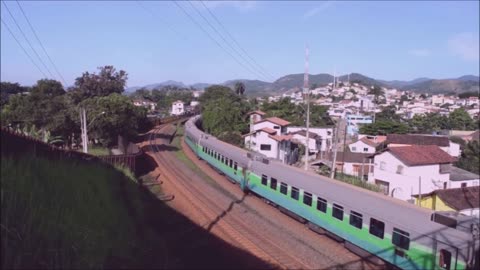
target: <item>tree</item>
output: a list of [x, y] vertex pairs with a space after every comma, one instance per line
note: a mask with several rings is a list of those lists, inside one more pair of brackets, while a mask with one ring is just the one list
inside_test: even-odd
[[235, 89], [235, 93], [238, 95], [242, 96], [244, 94], [245, 90], [245, 86], [243, 82], [236, 82], [234, 87]]
[[13, 95], [19, 94], [25, 92], [26, 92], [30, 89], [27, 87], [23, 87], [18, 84], [20, 83], [1, 82], [0, 85], [0, 89], [1, 97], [0, 106], [1, 106], [5, 105], [8, 101], [10, 96]]
[[450, 113], [448, 117], [448, 121], [450, 129], [457, 130], [473, 130], [478, 129], [478, 127], [470, 116], [463, 108], [459, 108]]
[[466, 170], [476, 174], [480, 174], [480, 159], [479, 161], [480, 154], [480, 150], [479, 141], [476, 140], [472, 140], [466, 144], [463, 150], [460, 158], [456, 164], [458, 167]]
[[128, 77], [127, 73], [125, 71], [121, 70], [117, 72], [113, 66], [106, 66], [102, 67], [99, 67], [100, 72], [98, 74], [94, 73], [84, 72], [81, 77], [76, 78], [75, 83], [74, 94], [73, 96], [76, 101], [79, 102], [84, 99], [96, 96], [102, 97], [103, 96], [107, 96], [113, 93], [123, 93]]
[[427, 113], [424, 115], [414, 115], [412, 119], [410, 119], [408, 123], [413, 132], [418, 133], [430, 133], [446, 129], [450, 129], [449, 122], [447, 117], [438, 113]]
[[409, 100], [408, 95], [404, 94], [400, 97], [400, 103], [404, 103], [402, 102], [407, 101]]
[[380, 100], [381, 99], [379, 98], [384, 96], [384, 92], [382, 88], [380, 86], [376, 85], [371, 88], [368, 93], [372, 95], [374, 95], [374, 102], [377, 104], [379, 104]]
[[310, 90], [313, 90], [317, 88], [319, 86], [315, 83], [313, 83], [310, 88]]
[[32, 88], [31, 94], [34, 95], [39, 95], [45, 98], [51, 98], [65, 94], [65, 91], [61, 83], [55, 80], [45, 79], [41, 79], [43, 80], [38, 80], [36, 84]]
[[397, 111], [395, 106], [393, 105], [389, 105], [391, 106], [384, 107], [381, 112], [376, 114], [375, 119], [378, 120], [395, 121], [399, 121], [403, 120], [401, 118], [396, 112]]
[[244, 98], [235, 94], [230, 88], [223, 86], [216, 85], [206, 88], [205, 92], [200, 98], [200, 106], [202, 109], [202, 126], [204, 130], [220, 139], [234, 144], [241, 145], [242, 141], [241, 134], [248, 131], [248, 122], [246, 119], [246, 115], [252, 108], [249, 102]]
[[374, 123], [370, 124], [363, 125], [361, 126], [359, 131], [361, 134], [376, 135], [383, 135], [395, 133], [396, 134], [405, 134], [409, 132], [409, 128], [408, 125], [399, 122], [384, 120], [379, 120]]
[[473, 91], [471, 92], [466, 92], [458, 94], [458, 97], [462, 99], [468, 98], [471, 97], [477, 97], [479, 96], [478, 92], [473, 92]]

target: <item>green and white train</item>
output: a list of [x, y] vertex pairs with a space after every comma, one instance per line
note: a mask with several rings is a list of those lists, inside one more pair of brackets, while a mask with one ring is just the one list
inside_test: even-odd
[[296, 168], [285, 165], [278, 161], [269, 159], [223, 142], [201, 131], [196, 125], [202, 120], [197, 115], [188, 120], [185, 125], [185, 141], [198, 157], [204, 160], [217, 170], [226, 175], [230, 180], [239, 184], [242, 190], [252, 192], [262, 197], [285, 213], [308, 225], [311, 230], [325, 233], [339, 241], [344, 241], [345, 246], [362, 257], [379, 262], [383, 261], [403, 269], [480, 269], [479, 228], [478, 220], [469, 217], [432, 211], [395, 199]]

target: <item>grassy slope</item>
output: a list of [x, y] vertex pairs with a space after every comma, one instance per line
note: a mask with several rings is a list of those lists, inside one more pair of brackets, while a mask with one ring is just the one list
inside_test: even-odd
[[[64, 161], [55, 161], [55, 163], [43, 158], [15, 158], [2, 156], [1, 163], [1, 178], [2, 268], [28, 268], [32, 267], [65, 268], [96, 268], [108, 265], [109, 260], [120, 257], [125, 259], [127, 265], [133, 261], [133, 250], [137, 241], [134, 220], [127, 210], [120, 185], [112, 183], [119, 180], [129, 182], [120, 172], [96, 164], [81, 164]], [[129, 192], [130, 202], [138, 204], [141, 196], [138, 192]]]
[[243, 251], [231, 246], [214, 236], [156, 198], [152, 193], [131, 180], [135, 177], [99, 163], [88, 163], [71, 160], [49, 160], [45, 158], [17, 157], [5, 156], [2, 152], [1, 161], [0, 190], [1, 204], [1, 269], [58, 268], [64, 269], [79, 268], [176, 268], [204, 268], [208, 269], [255, 268], [267, 269], [273, 267]]

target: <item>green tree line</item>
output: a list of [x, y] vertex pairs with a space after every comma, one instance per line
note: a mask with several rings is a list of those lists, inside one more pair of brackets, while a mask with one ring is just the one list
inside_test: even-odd
[[70, 147], [73, 143], [80, 144], [80, 123], [79, 108], [84, 107], [87, 112], [87, 118], [89, 138], [94, 139], [104, 146], [111, 146], [115, 144], [119, 135], [129, 138], [135, 136], [140, 129], [149, 127], [146, 115], [146, 109], [134, 106], [130, 99], [122, 94], [128, 77], [127, 73], [122, 70], [118, 71], [112, 66], [99, 67], [99, 73], [85, 72], [75, 80], [74, 86], [66, 90], [59, 81], [44, 79], [38, 80], [36, 84], [31, 87], [21, 86], [17, 83], [1, 82], [2, 99], [1, 116], [1, 125], [24, 131], [39, 130], [38, 136], [48, 134], [63, 146]]

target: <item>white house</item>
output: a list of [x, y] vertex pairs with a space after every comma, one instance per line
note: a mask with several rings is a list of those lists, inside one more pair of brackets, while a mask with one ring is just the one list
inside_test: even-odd
[[[315, 133], [309, 131], [309, 135], [308, 146], [309, 154], [312, 153], [316, 154], [320, 151], [321, 147], [322, 140], [320, 136]], [[293, 136], [291, 137], [299, 143], [305, 146], [307, 145], [307, 141], [306, 130], [301, 130], [291, 133], [288, 134]]]
[[157, 104], [154, 102], [148, 100], [142, 99], [134, 99], [133, 102], [134, 106], [144, 107], [150, 110], [150, 111], [154, 111], [156, 108]]
[[[272, 117], [261, 120], [262, 112], [257, 111], [250, 114], [251, 124], [250, 126], [251, 132], [247, 134], [243, 135], [246, 148], [252, 151], [260, 153], [270, 158], [281, 160], [282, 162], [291, 163], [292, 159], [292, 141], [293, 135], [289, 134], [286, 134], [286, 126], [290, 124], [290, 122], [276, 117]], [[256, 117], [260, 117], [260, 120], [255, 122], [251, 119], [259, 119]]]
[[460, 145], [451, 141], [445, 136], [437, 136], [418, 134], [388, 134], [387, 137], [386, 144], [390, 147], [404, 146], [419, 145], [435, 145], [439, 147], [444, 151], [454, 157], [459, 157], [461, 153], [460, 149]]
[[172, 107], [171, 114], [174, 115], [181, 115], [185, 113], [184, 105], [183, 101], [178, 100], [172, 103]]
[[[324, 151], [330, 150], [330, 149], [332, 145], [333, 129], [333, 127], [327, 126], [323, 127], [310, 127], [309, 129], [309, 133], [311, 133], [315, 134], [319, 136], [321, 140], [320, 149], [317, 150]], [[287, 128], [287, 132], [288, 134], [292, 134], [306, 129], [305, 127], [295, 126], [288, 126]]]
[[369, 173], [368, 181], [378, 185], [383, 189], [385, 195], [391, 196], [403, 200], [412, 200], [414, 195], [428, 193], [434, 190], [455, 187], [459, 185], [470, 186], [479, 185], [478, 176], [471, 180], [465, 179], [470, 177], [463, 177], [457, 173], [457, 169], [452, 169], [452, 163], [456, 160], [446, 153], [437, 146], [431, 145], [422, 146], [416, 145], [411, 146], [397, 147], [387, 148], [379, 153], [375, 154], [373, 161], [373, 172]]
[[376, 143], [370, 140], [366, 137], [362, 137], [361, 139], [355, 142], [348, 145], [349, 148], [351, 152], [356, 153], [375, 153], [380, 143]]

